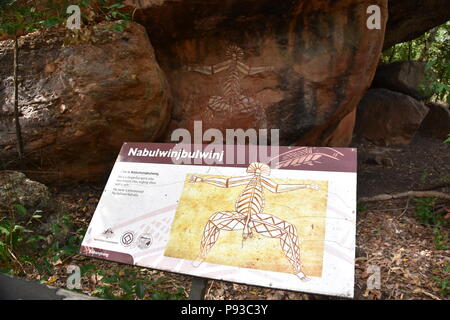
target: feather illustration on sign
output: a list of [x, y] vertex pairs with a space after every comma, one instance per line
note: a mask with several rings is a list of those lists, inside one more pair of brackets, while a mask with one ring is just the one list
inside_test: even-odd
[[270, 160], [272, 163], [275, 162], [277, 168], [294, 167], [303, 165], [308, 166], [312, 166], [323, 163], [323, 161], [328, 160], [333, 160], [340, 161], [344, 156], [343, 154], [335, 149], [331, 148], [302, 147], [289, 151], [285, 152], [276, 157]]

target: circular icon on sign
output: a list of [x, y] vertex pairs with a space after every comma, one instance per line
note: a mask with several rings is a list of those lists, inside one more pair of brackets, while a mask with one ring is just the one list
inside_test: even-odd
[[152, 238], [151, 234], [147, 233], [142, 233], [138, 238], [138, 248], [142, 249], [146, 249], [150, 247], [152, 243]]
[[121, 244], [126, 247], [131, 245], [133, 242], [135, 238], [135, 235], [133, 231], [127, 231], [122, 235], [121, 240]]

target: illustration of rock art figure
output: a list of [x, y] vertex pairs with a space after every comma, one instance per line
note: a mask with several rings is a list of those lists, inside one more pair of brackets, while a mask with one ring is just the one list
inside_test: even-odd
[[268, 66], [252, 67], [245, 64], [242, 60], [244, 56], [244, 51], [239, 47], [233, 44], [228, 47], [225, 54], [227, 59], [226, 61], [210, 66], [191, 65], [187, 67], [187, 71], [193, 71], [208, 75], [214, 75], [226, 71], [228, 71], [222, 84], [223, 96], [216, 95], [209, 97], [208, 107], [212, 110], [216, 112], [245, 113], [253, 113], [261, 110], [261, 106], [260, 102], [253, 98], [242, 94], [242, 90], [240, 80], [240, 74], [244, 74], [244, 76], [253, 75], [268, 71], [273, 71], [274, 67]]
[[298, 184], [278, 184], [266, 177], [270, 175], [270, 167], [265, 164], [254, 162], [247, 169], [248, 176], [225, 178], [203, 178], [195, 176], [191, 177], [190, 183], [197, 183], [201, 182], [206, 183], [223, 188], [229, 188], [244, 185], [246, 185], [236, 202], [234, 211], [222, 211], [214, 213], [209, 219], [204, 229], [201, 242], [199, 258], [193, 264], [196, 268], [204, 261], [209, 251], [217, 241], [221, 231], [226, 231], [243, 230], [243, 241], [253, 236], [253, 231], [267, 237], [280, 239], [281, 248], [292, 266], [295, 275], [302, 280], [308, 279], [302, 270], [300, 255], [299, 239], [295, 225], [264, 212], [264, 204], [265, 200], [263, 190], [265, 189], [273, 193], [282, 193], [307, 188], [319, 190], [318, 185]]

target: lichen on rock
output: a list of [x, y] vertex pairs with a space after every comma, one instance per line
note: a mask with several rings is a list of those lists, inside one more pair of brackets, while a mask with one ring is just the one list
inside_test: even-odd
[[49, 190], [44, 184], [28, 179], [25, 174], [15, 171], [0, 171], [0, 209], [3, 211], [10, 211], [14, 205], [21, 205], [26, 208], [29, 213], [32, 213], [39, 209], [44, 212], [48, 212], [54, 209], [54, 204]]

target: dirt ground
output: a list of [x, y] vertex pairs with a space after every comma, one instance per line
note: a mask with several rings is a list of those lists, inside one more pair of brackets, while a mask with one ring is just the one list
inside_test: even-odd
[[361, 197], [373, 196], [378, 194], [399, 192], [412, 190], [433, 189], [446, 183], [448, 189], [440, 190], [450, 192], [449, 186], [450, 182], [450, 143], [445, 144], [440, 140], [416, 135], [412, 142], [408, 145], [403, 146], [379, 147], [367, 142], [355, 143], [351, 146], [358, 148], [358, 198]]

